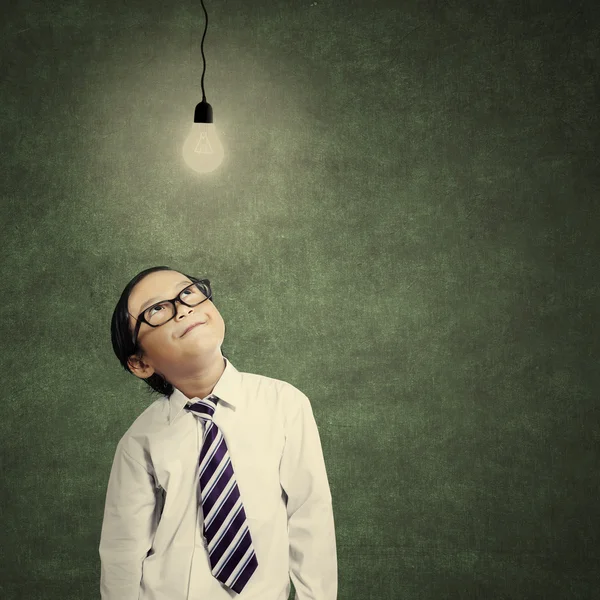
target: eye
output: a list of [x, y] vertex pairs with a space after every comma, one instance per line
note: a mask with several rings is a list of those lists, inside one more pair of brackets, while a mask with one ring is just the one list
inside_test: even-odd
[[150, 317], [154, 314], [155, 314], [156, 309], [162, 309], [157, 312], [159, 312], [168, 309], [168, 303], [163, 302], [156, 305], [148, 309], [147, 308], [147, 313], [148, 317]]

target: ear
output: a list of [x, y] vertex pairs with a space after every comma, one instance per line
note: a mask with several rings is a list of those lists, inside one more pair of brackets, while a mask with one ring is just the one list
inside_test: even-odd
[[145, 363], [136, 355], [133, 355], [128, 358], [128, 363], [129, 367], [134, 374], [141, 379], [145, 379], [151, 377], [155, 372], [155, 368]]

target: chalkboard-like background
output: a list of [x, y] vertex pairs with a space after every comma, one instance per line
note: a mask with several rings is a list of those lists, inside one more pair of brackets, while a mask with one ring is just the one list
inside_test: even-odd
[[200, 1], [16, 1], [4, 9], [1, 26], [0, 133], [1, 302], [2, 446], [0, 597], [7, 599], [79, 600], [99, 597], [99, 537], [109, 470], [118, 439], [150, 402], [143, 382], [121, 370], [110, 345], [110, 315], [125, 284], [142, 269], [163, 264], [211, 280], [227, 328], [224, 349], [236, 368], [289, 381], [310, 397], [321, 436], [332, 491], [338, 544], [340, 600], [474, 598], [592, 598], [598, 591], [599, 294], [599, 128], [597, 104], [600, 12], [597, 2], [444, 1], [206, 1], [210, 22], [205, 40], [205, 88], [227, 157], [212, 176], [199, 176], [185, 166], [180, 151], [201, 95], [203, 12]]

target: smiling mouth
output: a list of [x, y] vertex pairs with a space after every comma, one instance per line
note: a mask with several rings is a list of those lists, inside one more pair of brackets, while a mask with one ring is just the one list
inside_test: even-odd
[[186, 335], [192, 330], [199, 326], [200, 326], [206, 323], [207, 322], [200, 322], [190, 327], [190, 328], [186, 330], [182, 336], [182, 337]]

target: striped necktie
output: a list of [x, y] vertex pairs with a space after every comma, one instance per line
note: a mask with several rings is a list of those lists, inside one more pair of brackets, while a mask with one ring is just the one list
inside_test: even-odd
[[203, 527], [203, 536], [207, 543], [212, 574], [226, 586], [239, 594], [259, 565], [253, 548], [251, 535], [246, 522], [246, 515], [244, 510], [225, 439], [217, 425], [212, 420], [219, 397], [211, 395], [194, 403], [188, 403], [184, 408], [205, 421], [203, 441], [200, 456], [200, 472], [199, 483], [204, 520]]

